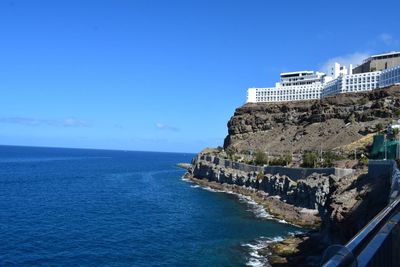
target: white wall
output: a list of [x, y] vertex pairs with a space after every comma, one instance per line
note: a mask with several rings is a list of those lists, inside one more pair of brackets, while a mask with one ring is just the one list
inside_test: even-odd
[[331, 95], [343, 93], [367, 91], [389, 86], [400, 82], [400, 65], [386, 70], [382, 72], [379, 71], [355, 74], [352, 74], [352, 65], [349, 66], [349, 69], [335, 62], [331, 68], [332, 76], [325, 76], [322, 82], [317, 81], [310, 84], [285, 86], [281, 83], [276, 83], [275, 87], [267, 88], [249, 88], [247, 91], [247, 102], [253, 103], [262, 102], [276, 102], [295, 101], [319, 99]]
[[375, 72], [362, 73], [358, 74], [348, 75], [343, 76], [341, 86], [341, 93], [354, 92], [367, 91], [372, 90], [378, 88], [379, 77], [381, 72], [377, 71]]
[[337, 78], [332, 81], [325, 84], [322, 90], [322, 97], [325, 97], [331, 95], [342, 93], [354, 92], [367, 91], [375, 89], [379, 87], [378, 84], [381, 71], [364, 73], [357, 74], [345, 75], [341, 75]]
[[247, 103], [253, 103], [257, 102], [256, 99], [256, 88], [249, 88], [247, 91]]
[[319, 99], [321, 95], [322, 83], [316, 83], [308, 85], [286, 86], [275, 87], [267, 88], [248, 88], [247, 102], [276, 102], [297, 101], [306, 100]]

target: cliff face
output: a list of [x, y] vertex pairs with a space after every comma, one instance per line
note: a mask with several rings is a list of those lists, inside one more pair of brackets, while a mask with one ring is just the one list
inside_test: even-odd
[[299, 207], [318, 210], [323, 213], [325, 208], [325, 203], [329, 193], [330, 183], [337, 179], [334, 175], [326, 175], [314, 173], [303, 179], [293, 180], [289, 176], [278, 174], [264, 174], [257, 172], [246, 172], [229, 168], [225, 168], [203, 160], [196, 160], [190, 172], [194, 177], [211, 181], [247, 187], [265, 192], [272, 196], [279, 196], [284, 201]]
[[[388, 203], [391, 171], [382, 171], [390, 168], [374, 167], [371, 161], [367, 175], [365, 168], [358, 169], [353, 173], [339, 177], [334, 175], [311, 173], [295, 179], [293, 175], [281, 172], [268, 173], [267, 169], [253, 168], [237, 168], [232, 164], [221, 164], [197, 156], [189, 170], [190, 175], [205, 183], [227, 185], [243, 190], [248, 189], [255, 194], [275, 200], [272, 204], [265, 207], [280, 218], [291, 218], [290, 222], [302, 221], [302, 226], [314, 226], [321, 224], [320, 232], [311, 234], [299, 242], [296, 253], [290, 254], [273, 252], [280, 257], [277, 266], [286, 266], [279, 261], [284, 257], [287, 266], [319, 266], [322, 254], [329, 244], [337, 243], [344, 244], [352, 237]], [[356, 141], [364, 140], [400, 116], [400, 86], [356, 94], [342, 94], [320, 100], [273, 104], [269, 103], [247, 104], [237, 109], [228, 123], [228, 134], [224, 142], [224, 149], [241, 153], [259, 149], [271, 154], [294, 153], [302, 150], [339, 149]], [[308, 208], [318, 212], [313, 216], [321, 216], [316, 220], [307, 218]], [[219, 150], [207, 154], [221, 156]]]
[[279, 103], [249, 103], [237, 109], [228, 123], [228, 134], [224, 142], [224, 148], [240, 152], [259, 149], [273, 153], [295, 152], [302, 150], [331, 149], [346, 145], [360, 139], [368, 133], [376, 132], [378, 124], [386, 125], [400, 116], [400, 86], [354, 94], [341, 94], [320, 100]]
[[[352, 173], [339, 178], [334, 175], [327, 175], [314, 173], [304, 178], [295, 180], [285, 175], [277, 174], [266, 174], [255, 171], [245, 171], [224, 167], [198, 157], [193, 161], [189, 172], [191, 176], [202, 181], [208, 181], [202, 185], [207, 187], [209, 182], [224, 185], [233, 185], [242, 190], [249, 189], [256, 193], [262, 192], [270, 198], [275, 199], [274, 203], [266, 207], [272, 214], [291, 223], [307, 227], [314, 227], [321, 226], [319, 232], [315, 232], [306, 238], [297, 240], [297, 252], [290, 254], [273, 251], [274, 256], [271, 260], [272, 266], [319, 266], [324, 251], [330, 244], [344, 244], [366, 225], [380, 210], [388, 204], [392, 171], [393, 166], [384, 164], [370, 165], [367, 174], [366, 169], [360, 169]], [[318, 219], [310, 218], [310, 213], [320, 217]], [[317, 214], [303, 208], [317, 210]], [[288, 246], [284, 242], [278, 246]], [[285, 265], [280, 263], [284, 257]], [[270, 251], [266, 251], [266, 255], [270, 255]]]
[[328, 239], [330, 243], [345, 243], [359, 231], [377, 214], [388, 204], [391, 185], [391, 176], [395, 167], [391, 165], [391, 161], [387, 161], [385, 165], [379, 165], [370, 164], [368, 174], [364, 174], [357, 176], [346, 176], [341, 179], [337, 179], [334, 183], [330, 184], [330, 189], [331, 193], [326, 202], [326, 213], [322, 214], [323, 224], [321, 229], [324, 237]]

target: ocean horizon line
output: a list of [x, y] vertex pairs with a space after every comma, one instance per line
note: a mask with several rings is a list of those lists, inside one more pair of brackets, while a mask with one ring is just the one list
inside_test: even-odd
[[16, 144], [18, 145], [10, 144], [0, 144], [0, 147], [13, 147], [30, 148], [34, 148], [55, 149], [66, 149], [83, 150], [87, 150], [108, 151], [129, 152], [150, 153], [155, 153], [176, 154], [192, 154], [194, 155], [198, 153], [196, 152], [185, 152], [165, 151], [140, 150], [122, 149], [117, 149], [101, 148], [97, 148], [77, 147], [72, 147], [52, 146], [42, 146], [28, 145], [24, 145]]

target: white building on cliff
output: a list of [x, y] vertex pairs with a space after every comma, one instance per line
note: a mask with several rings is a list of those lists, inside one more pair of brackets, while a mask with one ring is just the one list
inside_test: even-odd
[[379, 87], [381, 88], [390, 86], [394, 84], [400, 84], [400, 65], [393, 67], [385, 70], [381, 72], [380, 78], [379, 81]]
[[341, 75], [335, 79], [325, 84], [322, 91], [321, 97], [324, 97], [341, 93], [345, 93], [356, 92], [367, 91], [379, 88], [378, 84], [381, 71], [376, 71], [374, 72], [363, 73], [357, 74], [345, 74]]
[[281, 73], [280, 78], [280, 82], [276, 83], [275, 87], [265, 88], [249, 88], [247, 92], [247, 102], [280, 102], [289, 101], [319, 99], [326, 75], [324, 73], [311, 71], [299, 71], [297, 72], [291, 72]]
[[[275, 87], [263, 88], [249, 88], [247, 91], [247, 102], [253, 103], [262, 102], [279, 102], [309, 100], [318, 99], [332, 95], [344, 93], [367, 91], [385, 87], [400, 83], [400, 62], [400, 52], [385, 53], [387, 54], [376, 55], [369, 58], [361, 65], [355, 68], [358, 72], [353, 74], [353, 67], [351, 64], [348, 68], [337, 63], [333, 64], [328, 75], [321, 72], [309, 71], [302, 71], [281, 73], [280, 78], [280, 82], [276, 83]], [[393, 67], [387, 68], [388, 64]]]

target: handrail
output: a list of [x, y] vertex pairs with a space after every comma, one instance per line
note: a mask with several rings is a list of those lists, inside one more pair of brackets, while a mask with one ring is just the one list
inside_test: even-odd
[[388, 220], [391, 215], [396, 211], [397, 206], [399, 206], [400, 208], [400, 198], [397, 198], [397, 199], [387, 206], [367, 224], [364, 228], [349, 241], [346, 246], [348, 249], [354, 253], [358, 254], [359, 251], [358, 251], [361, 247], [362, 243], [365, 243], [365, 239], [376, 233], [378, 229], [377, 228]]
[[[379, 248], [383, 246], [385, 242], [390, 236], [394, 229], [400, 225], [400, 211], [390, 219], [373, 238], [369, 243], [367, 248], [362, 251], [357, 258], [357, 262], [359, 266], [367, 266], [369, 262], [371, 262], [376, 254], [379, 253]], [[396, 248], [392, 248], [392, 250], [397, 252], [396, 255], [392, 255], [392, 258], [386, 258], [384, 262], [388, 262], [392, 263], [395, 262], [396, 265], [400, 263], [398, 260], [394, 260], [395, 257], [399, 258], [398, 250]], [[386, 255], [389, 252], [391, 251], [386, 251]]]
[[325, 267], [329, 267], [350, 266], [356, 262], [355, 257], [361, 254], [363, 250], [386, 223], [388, 223], [392, 215], [399, 211], [400, 207], [400, 197], [399, 197], [388, 205], [377, 215], [357, 234], [343, 247], [331, 258], [322, 265]]

